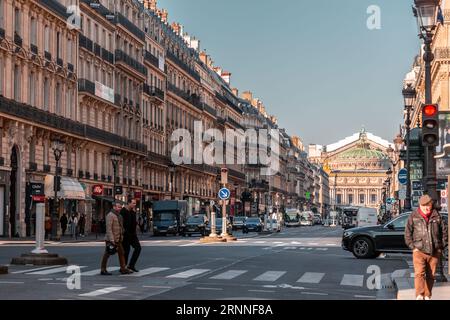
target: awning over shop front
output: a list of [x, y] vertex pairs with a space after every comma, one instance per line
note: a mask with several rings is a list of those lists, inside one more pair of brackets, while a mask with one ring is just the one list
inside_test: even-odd
[[[61, 188], [57, 195], [59, 199], [76, 200], [86, 200], [85, 192], [83, 188], [79, 182], [75, 179], [67, 177], [61, 177]], [[45, 186], [44, 190], [46, 198], [54, 198], [54, 175], [47, 175], [45, 178]]]

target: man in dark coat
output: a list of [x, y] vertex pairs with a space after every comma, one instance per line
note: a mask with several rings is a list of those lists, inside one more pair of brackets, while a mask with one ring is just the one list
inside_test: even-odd
[[60, 219], [61, 228], [62, 232], [63, 237], [64, 236], [67, 229], [68, 219], [66, 213], [64, 213]]
[[448, 237], [447, 226], [444, 220], [437, 210], [433, 209], [433, 200], [430, 196], [426, 195], [419, 200], [420, 207], [412, 213], [407, 222], [405, 230], [405, 241], [407, 245], [413, 252], [413, 259], [415, 274], [415, 278], [416, 300], [430, 300], [432, 296], [432, 290], [434, 285], [436, 270], [443, 251], [448, 244]]
[[[141, 250], [141, 246], [139, 240], [137, 236], [137, 218], [135, 210], [136, 206], [136, 199], [129, 199], [126, 206], [122, 209], [120, 213], [123, 219], [124, 237], [123, 244], [125, 256], [125, 260], [128, 265], [128, 269], [129, 269], [135, 272], [139, 272], [136, 268], [136, 263], [139, 257]], [[131, 259], [128, 264], [129, 253], [131, 248], [129, 247], [133, 247], [133, 253]]]

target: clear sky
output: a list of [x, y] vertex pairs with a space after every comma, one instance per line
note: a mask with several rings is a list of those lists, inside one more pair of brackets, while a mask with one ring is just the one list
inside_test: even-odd
[[[363, 125], [370, 132], [390, 141], [395, 137], [403, 120], [403, 99], [401, 94], [403, 77], [409, 71], [420, 46], [416, 24], [411, 8], [412, 0], [227, 0], [159, 0], [158, 6], [169, 10], [169, 20], [179, 22], [185, 26], [185, 31], [201, 40], [201, 48], [206, 49], [217, 65], [232, 73], [232, 86], [242, 91], [249, 90], [264, 102], [269, 113], [278, 117], [280, 126], [285, 127], [290, 135], [299, 135], [305, 143], [330, 144], [359, 131]], [[368, 30], [367, 25], [369, 5], [378, 5], [381, 10], [381, 30]]]

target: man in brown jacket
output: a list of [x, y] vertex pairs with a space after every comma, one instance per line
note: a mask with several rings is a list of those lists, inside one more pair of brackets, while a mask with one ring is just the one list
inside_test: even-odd
[[[133, 273], [126, 268], [126, 266], [124, 254], [124, 250], [122, 245], [123, 239], [123, 225], [122, 218], [119, 213], [121, 209], [121, 205], [116, 201], [113, 205], [112, 211], [110, 211], [106, 217], [106, 234], [105, 241], [107, 246], [110, 244], [116, 246], [120, 267], [120, 274], [128, 274]], [[105, 248], [105, 252], [102, 259], [101, 266], [101, 275], [113, 275], [107, 271], [107, 263], [110, 256], [108, 252], [107, 248]]]
[[432, 290], [434, 285], [437, 266], [444, 250], [448, 242], [447, 226], [444, 220], [437, 210], [433, 209], [433, 201], [430, 196], [426, 195], [419, 200], [420, 207], [412, 213], [407, 222], [405, 230], [405, 241], [408, 246], [413, 252], [413, 259], [415, 275], [415, 282], [416, 296], [417, 300], [430, 300], [432, 296]]

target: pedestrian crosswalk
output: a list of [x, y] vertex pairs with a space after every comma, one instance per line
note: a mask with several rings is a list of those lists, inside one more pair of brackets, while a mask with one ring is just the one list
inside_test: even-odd
[[[116, 266], [110, 266], [108, 271], [118, 275], [120, 279], [131, 279], [151, 277], [162, 279], [182, 280], [186, 281], [196, 279], [200, 279], [203, 281], [214, 281], [214, 283], [220, 283], [223, 281], [234, 281], [259, 284], [280, 283], [285, 283], [309, 285], [315, 285], [332, 282], [341, 286], [354, 287], [363, 287], [366, 274], [342, 274], [338, 283], [335, 272], [324, 273], [313, 270], [300, 272], [293, 270], [265, 270], [250, 268], [252, 269], [217, 269], [181, 267], [179, 266], [173, 268], [161, 266], [153, 266], [146, 268], [142, 268], [139, 272], [128, 275], [120, 275], [118, 272], [120, 268]], [[61, 278], [61, 274], [68, 274], [69, 267], [65, 266], [53, 266], [55, 267], [27, 268], [23, 270], [11, 270], [11, 275], [18, 276], [37, 276], [39, 281], [43, 281], [42, 276], [52, 276], [57, 277], [56, 280], [65, 280], [68, 278]], [[100, 277], [100, 269], [90, 268], [86, 266], [76, 266], [81, 270], [80, 277], [99, 277], [95, 280], [104, 279], [112, 279]], [[49, 281], [54, 278], [44, 278]]]

